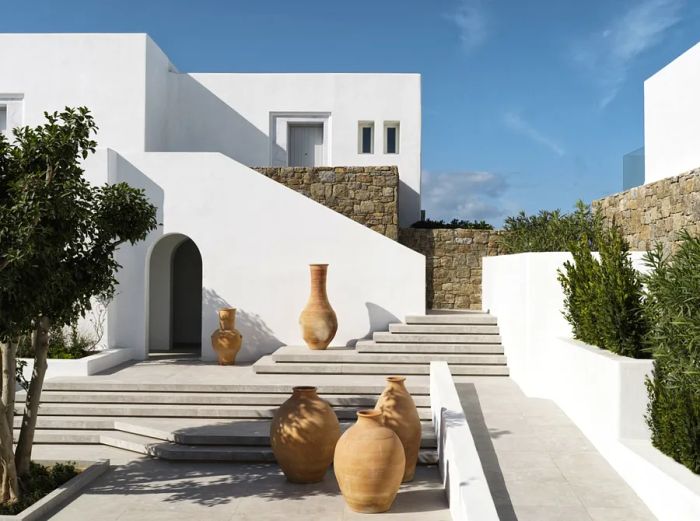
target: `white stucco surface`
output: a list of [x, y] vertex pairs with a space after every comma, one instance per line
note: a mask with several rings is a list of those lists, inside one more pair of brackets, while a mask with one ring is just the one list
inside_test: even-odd
[[[644, 381], [653, 370], [653, 361], [622, 357], [573, 340], [570, 326], [563, 317], [563, 291], [557, 279], [557, 270], [572, 256], [568, 253], [526, 253], [483, 258], [482, 306], [498, 317], [499, 328], [512, 377], [528, 395], [553, 400], [575, 423], [660, 520], [692, 520], [698, 517], [688, 517], [688, 512], [700, 512], [700, 497], [692, 491], [700, 489], [700, 477], [689, 478], [678, 463], [665, 460], [665, 466], [660, 467], [654, 462], [666, 458], [649, 444], [649, 431], [644, 420], [648, 399]], [[644, 269], [641, 252], [632, 252], [633, 264], [640, 270]], [[631, 446], [645, 448], [639, 451], [631, 450]], [[663, 487], [655, 486], [663, 481]], [[676, 469], [669, 473], [668, 468]]]
[[[245, 338], [240, 360], [254, 360], [282, 345], [303, 343], [297, 319], [309, 295], [308, 263], [329, 263], [328, 292], [330, 301], [338, 316], [339, 326], [333, 345], [348, 344], [408, 314], [424, 312], [425, 293], [423, 256], [277, 183], [224, 155], [215, 153], [134, 153], [121, 155], [111, 152], [117, 159], [95, 158], [91, 163], [92, 177], [123, 181], [143, 189], [158, 208], [158, 222], [163, 224], [143, 242], [120, 250], [117, 257], [123, 268], [118, 275], [118, 293], [110, 307], [110, 347], [125, 346], [144, 356], [149, 345], [149, 325], [163, 320], [164, 312], [149, 302], [149, 277], [162, 276], [162, 272], [149, 273], [148, 267], [155, 244], [174, 234], [181, 234], [193, 240], [201, 253], [203, 269], [202, 354], [205, 359], [214, 359], [209, 337], [217, 325], [216, 309], [227, 306], [238, 308], [237, 327]], [[192, 190], [188, 180], [197, 177], [197, 190]]]
[[698, 137], [700, 131], [700, 49], [700, 44], [697, 44], [645, 81], [644, 86], [645, 175], [645, 184], [668, 177], [675, 176], [690, 170], [700, 167], [700, 147], [698, 147]]

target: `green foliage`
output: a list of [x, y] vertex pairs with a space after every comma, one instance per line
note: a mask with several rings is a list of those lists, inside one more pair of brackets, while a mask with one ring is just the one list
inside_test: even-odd
[[50, 467], [46, 467], [33, 462], [30, 465], [30, 473], [22, 482], [23, 493], [20, 499], [14, 503], [0, 504], [0, 515], [16, 515], [32, 505], [57, 488], [61, 486], [78, 474], [78, 471], [73, 464], [66, 464], [56, 463]]
[[[94, 352], [96, 345], [96, 339], [85, 333], [78, 330], [77, 325], [74, 323], [67, 328], [53, 324], [49, 332], [48, 359], [77, 359], [88, 356]], [[34, 358], [34, 353], [32, 347], [30, 338], [25, 335], [18, 344], [17, 353], [17, 357], [28, 358]]]
[[598, 250], [597, 239], [602, 230], [601, 217], [582, 201], [577, 201], [574, 212], [567, 214], [559, 210], [549, 211], [541, 211], [536, 215], [527, 215], [521, 211], [517, 216], [505, 218], [504, 233], [501, 238], [501, 245], [505, 253], [509, 254], [529, 252], [568, 251], [571, 244], [580, 242], [583, 238], [587, 238], [591, 249]]
[[647, 288], [645, 310], [651, 325], [646, 339], [654, 354], [654, 378], [646, 381], [650, 398], [647, 421], [651, 431], [653, 444], [663, 452], [696, 473], [700, 473], [700, 239], [691, 237], [686, 231], [679, 233], [680, 245], [674, 256], [666, 256], [660, 246], [646, 254], [645, 260], [651, 271], [643, 278]]
[[15, 142], [11, 144], [0, 135], [0, 294], [0, 341], [26, 334], [39, 316], [48, 316], [56, 325], [69, 325], [91, 308], [90, 298], [97, 295], [112, 296], [116, 282], [114, 276], [119, 266], [112, 254], [122, 242], [134, 243], [143, 239], [156, 226], [155, 207], [148, 202], [143, 191], [132, 188], [124, 183], [100, 186], [91, 186], [84, 176], [81, 161], [95, 150], [96, 142], [91, 139], [97, 127], [87, 108], [67, 109], [60, 113], [45, 114], [46, 123], [33, 128], [25, 127], [14, 130]]
[[591, 252], [590, 242], [585, 235], [571, 245], [573, 261], [564, 263], [564, 271], [559, 271], [558, 278], [564, 290], [565, 300], [564, 316], [572, 326], [575, 338], [618, 354], [635, 358], [645, 358], [649, 356], [644, 344], [644, 337], [648, 329], [648, 323], [643, 311], [643, 289], [641, 276], [632, 265], [628, 245], [616, 227], [599, 233], [598, 240], [600, 259], [596, 259]]
[[452, 219], [449, 223], [442, 220], [437, 220], [425, 219], [414, 223], [410, 226], [413, 228], [434, 229], [470, 229], [493, 230], [493, 226], [485, 221], [482, 220], [476, 221]]

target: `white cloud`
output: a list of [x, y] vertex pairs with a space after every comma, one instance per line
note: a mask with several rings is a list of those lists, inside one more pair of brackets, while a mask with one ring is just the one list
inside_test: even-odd
[[459, 0], [459, 4], [455, 12], [451, 13], [448, 17], [456, 26], [459, 32], [459, 39], [464, 49], [468, 51], [480, 45], [485, 41], [487, 34], [487, 21], [484, 12], [482, 0]]
[[453, 219], [484, 220], [498, 222], [507, 215], [506, 205], [502, 199], [508, 189], [508, 184], [504, 176], [491, 172], [448, 172], [436, 173], [423, 171], [423, 182], [422, 205], [426, 211], [427, 217], [437, 220], [441, 219], [449, 221]]
[[559, 156], [563, 156], [566, 152], [563, 147], [558, 144], [555, 140], [544, 134], [524, 119], [519, 113], [510, 111], [503, 114], [503, 122], [509, 129], [526, 137], [537, 143], [546, 147]]
[[636, 58], [662, 41], [668, 31], [681, 20], [681, 12], [685, 4], [685, 0], [642, 0], [637, 2], [628, 10], [612, 21], [610, 25], [574, 46], [573, 57], [594, 80], [602, 91], [601, 107], [607, 106], [617, 95], [625, 82], [629, 68]]

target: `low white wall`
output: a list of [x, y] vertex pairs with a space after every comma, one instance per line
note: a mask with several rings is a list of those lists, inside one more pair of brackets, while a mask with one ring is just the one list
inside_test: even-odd
[[[649, 441], [649, 431], [644, 419], [648, 401], [644, 378], [652, 373], [653, 361], [622, 357], [572, 339], [571, 327], [563, 317], [564, 295], [556, 273], [571, 256], [567, 253], [527, 253], [483, 258], [482, 306], [498, 318], [499, 328], [512, 377], [528, 395], [552, 400], [568, 415], [661, 521], [697, 520], [697, 516], [688, 516], [688, 512], [700, 512], [700, 496], [694, 490], [700, 491], [700, 479], [653, 448]], [[644, 269], [641, 252], [632, 252], [633, 264], [640, 270]], [[631, 451], [629, 446], [644, 447], [645, 450]], [[663, 468], [657, 464], [661, 458], [667, 462]], [[684, 478], [679, 480], [668, 468]], [[654, 485], [663, 481], [664, 487]]]
[[472, 435], [448, 366], [447, 362], [430, 362], [430, 395], [432, 416], [438, 442], [439, 467], [449, 504], [452, 521], [498, 521], [498, 516]]
[[[45, 379], [57, 377], [90, 376], [106, 370], [126, 362], [134, 358], [132, 350], [124, 348], [118, 348], [101, 351], [80, 359], [49, 359]], [[26, 365], [23, 370], [23, 375], [26, 380], [30, 381], [33, 369], [34, 359], [22, 358], [18, 360], [26, 361]]]
[[425, 312], [425, 260], [423, 256], [363, 226], [221, 154], [215, 153], [135, 153], [121, 156], [111, 151], [109, 159], [90, 163], [90, 168], [107, 168], [107, 173], [90, 173], [91, 179], [107, 179], [111, 182], [122, 181], [143, 189], [158, 208], [157, 220], [163, 224], [143, 242], [119, 249], [117, 259], [123, 267], [117, 274], [119, 284], [116, 297], [109, 307], [109, 347], [129, 346], [142, 358], [147, 353], [149, 333], [149, 258], [157, 241], [173, 234], [181, 234], [193, 240], [202, 257], [203, 298], [202, 309], [202, 357], [209, 360], [216, 359], [209, 338], [217, 324], [217, 308], [234, 307], [238, 309], [236, 326], [243, 336], [243, 347], [238, 359], [243, 361], [255, 360], [284, 344], [303, 344], [298, 318], [309, 296], [309, 263], [328, 263], [328, 296], [338, 318], [339, 326], [333, 345], [350, 344], [410, 314]]

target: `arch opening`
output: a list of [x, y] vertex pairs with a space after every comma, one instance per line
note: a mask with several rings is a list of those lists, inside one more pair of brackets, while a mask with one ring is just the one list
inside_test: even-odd
[[148, 350], [149, 356], [201, 356], [202, 308], [202, 259], [196, 244], [187, 236], [180, 234], [175, 234], [162, 237], [153, 248], [149, 263], [149, 319]]

